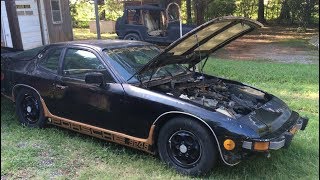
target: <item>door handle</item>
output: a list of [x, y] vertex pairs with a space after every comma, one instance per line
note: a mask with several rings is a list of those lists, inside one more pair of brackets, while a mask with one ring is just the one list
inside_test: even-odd
[[64, 89], [65, 89], [69, 86], [58, 85], [60, 84], [55, 84], [55, 87], [63, 90]]

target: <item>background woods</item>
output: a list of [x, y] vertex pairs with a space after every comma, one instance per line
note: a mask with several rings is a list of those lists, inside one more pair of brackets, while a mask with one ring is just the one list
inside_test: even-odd
[[[157, 0], [159, 1], [153, 0], [152, 2], [164, 7], [169, 3], [175, 1], [181, 4], [182, 16], [184, 23], [195, 24], [201, 24], [213, 18], [221, 16], [229, 15], [242, 16], [252, 18], [264, 23], [269, 23], [283, 25], [297, 25], [301, 27], [305, 27], [319, 24], [319, 1], [315, 0]], [[71, 15], [72, 15], [74, 27], [88, 27], [88, 23], [90, 20], [94, 20], [94, 10], [93, 1], [83, 0], [70, 0]], [[99, 11], [101, 20], [115, 20], [122, 15], [124, 2], [131, 1], [129, 0], [99, 0]]]

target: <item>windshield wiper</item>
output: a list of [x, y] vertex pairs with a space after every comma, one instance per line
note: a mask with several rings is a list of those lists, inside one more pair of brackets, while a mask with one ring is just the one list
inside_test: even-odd
[[141, 52], [142, 53], [147, 56], [152, 60], [148, 61], [149, 62], [140, 68], [139, 69], [139, 70], [134, 73], [127, 81], [131, 80], [134, 76], [138, 75], [139, 77], [139, 74], [138, 74], [142, 69], [150, 64], [151, 64], [153, 58], [157, 56], [157, 55], [153, 57], [150, 56], [145, 53]]
[[140, 74], [137, 73], [139, 73], [141, 69], [143, 69], [144, 66], [142, 67], [137, 71], [128, 79], [127, 80], [128, 83], [134, 76], [135, 78], [136, 74], [139, 79]]

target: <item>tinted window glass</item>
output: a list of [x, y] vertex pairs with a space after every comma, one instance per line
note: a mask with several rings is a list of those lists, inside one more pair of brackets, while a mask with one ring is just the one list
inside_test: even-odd
[[85, 50], [73, 49], [68, 49], [65, 56], [64, 63], [64, 69], [63, 71], [64, 75], [68, 76], [73, 77], [84, 79], [84, 77], [85, 73], [89, 72], [98, 71], [104, 71], [106, 70], [104, 66], [100, 60], [96, 57], [96, 55], [90, 52]]
[[40, 63], [41, 66], [53, 71], [53, 72], [57, 73], [59, 66], [59, 60], [62, 49], [63, 48], [59, 48], [51, 50], [50, 50], [47, 55]]
[[[138, 81], [137, 77], [131, 77], [144, 66], [151, 61], [154, 57], [160, 53], [160, 50], [154, 46], [141, 46], [139, 47], [132, 47], [116, 49], [105, 50], [104, 52], [110, 57], [109, 61], [113, 67], [117, 70], [120, 75], [129, 82], [134, 82], [133, 83]], [[150, 79], [151, 76], [153, 80], [154, 79], [161, 78], [168, 76], [173, 76], [178, 75], [183, 73], [187, 73], [187, 70], [182, 65], [176, 64], [170, 64], [172, 65], [167, 65], [160, 68], [156, 71], [150, 70], [144, 73], [139, 77], [142, 81]]]
[[13, 58], [20, 59], [30, 59], [34, 57], [40, 53], [46, 46], [42, 46], [40, 47], [35, 48], [28, 50], [26, 50], [16, 54], [16, 55], [13, 56]]
[[117, 49], [107, 50], [105, 51], [110, 58], [110, 62], [115, 69], [126, 79], [128, 79], [136, 72], [146, 64], [154, 57], [160, 53], [160, 50], [154, 46], [142, 46], [138, 47], [132, 47]]

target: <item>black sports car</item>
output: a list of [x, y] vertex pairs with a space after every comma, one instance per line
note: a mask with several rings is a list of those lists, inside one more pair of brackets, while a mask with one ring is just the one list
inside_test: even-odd
[[298, 113], [289, 109], [285, 103], [276, 97], [263, 91], [242, 83], [208, 75], [202, 73], [202, 67], [195, 68], [195, 65], [202, 61], [206, 62], [210, 54], [239, 37], [261, 26], [258, 22], [249, 19], [237, 17], [225, 17], [215, 19], [198, 27], [175, 42], [162, 51], [154, 45], [142, 42], [117, 40], [68, 42], [53, 44], [21, 52], [3, 53], [1, 57], [1, 93], [15, 102], [17, 114], [21, 123], [29, 127], [43, 127], [47, 124], [51, 124], [135, 148], [154, 154], [159, 154], [161, 159], [181, 173], [192, 175], [206, 174], [216, 163], [219, 158], [226, 164], [232, 166], [237, 164], [245, 157], [255, 152], [267, 153], [271, 150], [276, 150], [289, 145], [292, 138], [297, 131], [305, 129], [308, 119], [300, 117]]

